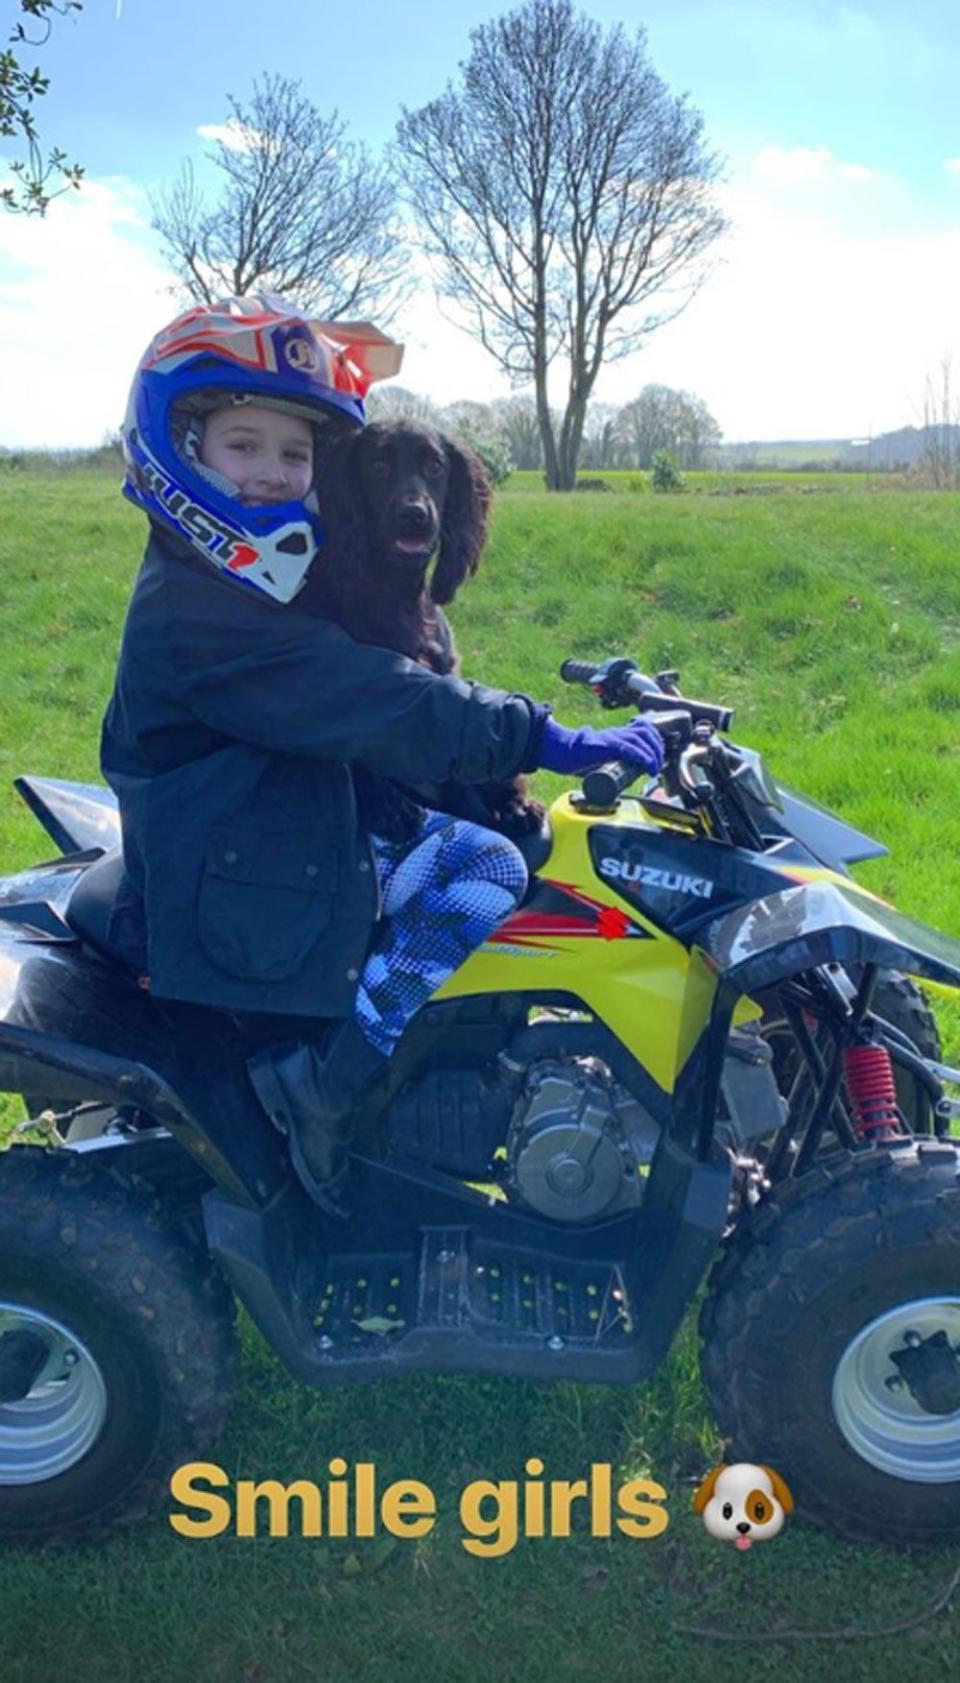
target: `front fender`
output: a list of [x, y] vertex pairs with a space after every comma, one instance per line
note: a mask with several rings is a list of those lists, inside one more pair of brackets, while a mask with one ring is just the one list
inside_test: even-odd
[[701, 939], [702, 956], [717, 980], [710, 1018], [676, 1083], [671, 1133], [680, 1143], [703, 1157], [709, 1155], [723, 1060], [735, 1007], [744, 994], [754, 996], [812, 968], [834, 962], [849, 965], [873, 964], [915, 975], [933, 983], [960, 989], [960, 944], [872, 897], [838, 882], [824, 881], [791, 887], [724, 914], [707, 926]]
[[700, 943], [706, 959], [726, 991], [749, 994], [774, 986], [792, 975], [826, 963], [875, 964], [960, 989], [960, 944], [879, 900], [840, 883], [826, 881], [799, 885], [760, 899], [724, 915], [707, 926]]

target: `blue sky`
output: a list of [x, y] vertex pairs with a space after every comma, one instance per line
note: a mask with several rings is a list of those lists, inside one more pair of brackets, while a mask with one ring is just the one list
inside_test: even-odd
[[[960, 133], [956, 91], [960, 75], [960, 7], [955, 0], [859, 0], [652, 0], [636, 9], [625, 0], [588, 0], [583, 9], [602, 23], [645, 24], [651, 60], [674, 92], [687, 91], [704, 114], [708, 139], [727, 159], [724, 204], [734, 224], [715, 274], [685, 314], [652, 338], [643, 352], [605, 372], [597, 396], [620, 403], [653, 378], [700, 391], [729, 437], [857, 435], [918, 420], [925, 378], [960, 342]], [[89, 0], [77, 19], [59, 20], [37, 59], [53, 84], [40, 109], [43, 136], [85, 163], [90, 188], [53, 207], [44, 224], [0, 215], [0, 443], [91, 442], [119, 417], [127, 378], [145, 339], [175, 308], [149, 222], [148, 193], [173, 178], [182, 156], [200, 163], [206, 147], [196, 130], [225, 120], [227, 92], [243, 97], [263, 69], [299, 77], [320, 108], [337, 107], [374, 151], [390, 138], [402, 103], [415, 107], [439, 92], [469, 50], [469, 28], [506, 8], [484, 0], [463, 0], [455, 7], [418, 0], [358, 0], [351, 8], [286, 0]], [[507, 390], [491, 359], [443, 320], [428, 293], [398, 325], [409, 346], [402, 381], [443, 401]], [[43, 403], [45, 357], [58, 372], [55, 412]], [[17, 12], [12, 0], [0, 0], [0, 30]]]

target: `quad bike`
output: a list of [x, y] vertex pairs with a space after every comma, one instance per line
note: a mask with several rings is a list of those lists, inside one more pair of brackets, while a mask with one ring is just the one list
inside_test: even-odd
[[934, 1023], [913, 978], [960, 987], [960, 945], [904, 916], [850, 879], [848, 865], [885, 849], [771, 777], [757, 753], [726, 740], [731, 713], [680, 695], [675, 673], [646, 679], [629, 660], [564, 664], [563, 677], [591, 685], [604, 705], [649, 712], [667, 746], [662, 779], [629, 796], [636, 769], [604, 766], [555, 803], [542, 832], [525, 841], [531, 884], [525, 901], [418, 1013], [395, 1053], [391, 1085], [358, 1119], [353, 1220], [330, 1223], [304, 1194], [247, 1078], [247, 1058], [271, 1039], [326, 1032], [317, 1022], [251, 1018], [153, 998], [112, 952], [105, 931], [121, 868], [117, 811], [104, 789], [26, 777], [16, 785], [64, 855], [0, 883], [0, 1088], [24, 1095], [46, 1145], [17, 1144], [0, 1156], [0, 1538], [24, 1544], [100, 1536], [150, 1509], [176, 1465], [211, 1448], [230, 1401], [233, 1299], [240, 1300], [295, 1378], [312, 1385], [366, 1381], [419, 1369], [635, 1384], [659, 1364], [713, 1260], [701, 1318], [702, 1369], [731, 1459], [770, 1463], [789, 1483], [800, 1515], [846, 1536], [904, 1544], [960, 1541], [960, 1154], [946, 1133], [960, 1105], [943, 1092], [960, 1074], [942, 1065]]

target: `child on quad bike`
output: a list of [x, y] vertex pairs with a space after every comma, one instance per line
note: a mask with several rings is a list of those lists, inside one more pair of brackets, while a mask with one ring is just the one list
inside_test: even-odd
[[125, 878], [111, 915], [110, 937], [154, 995], [233, 1011], [338, 1020], [322, 1054], [313, 1042], [283, 1042], [256, 1053], [249, 1068], [260, 1102], [287, 1138], [295, 1172], [316, 1202], [333, 1214], [347, 1214], [345, 1179], [351, 1112], [382, 1081], [405, 1023], [520, 901], [526, 886], [525, 860], [509, 840], [477, 825], [429, 810], [413, 840], [402, 845], [363, 831], [352, 772], [358, 764], [407, 785], [451, 779], [478, 783], [538, 768], [577, 773], [615, 757], [657, 773], [663, 761], [660, 737], [645, 719], [607, 730], [565, 730], [531, 699], [434, 673], [388, 649], [356, 643], [343, 630], [297, 606], [309, 569], [323, 566], [323, 525], [311, 484], [325, 436], [364, 424], [364, 396], [371, 381], [398, 370], [401, 351], [373, 329], [312, 323], [277, 297], [246, 297], [192, 308], [155, 336], [136, 371], [123, 430], [127, 496], [147, 514], [151, 533], [127, 614], [114, 690], [103, 724], [101, 763], [121, 813]]

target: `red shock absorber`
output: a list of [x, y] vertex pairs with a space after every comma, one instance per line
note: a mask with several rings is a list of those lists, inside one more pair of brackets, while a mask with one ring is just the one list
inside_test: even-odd
[[854, 1130], [858, 1138], [873, 1140], [889, 1137], [900, 1132], [895, 1083], [889, 1051], [883, 1045], [863, 1044], [846, 1048], [844, 1055], [845, 1080], [851, 1108]]

